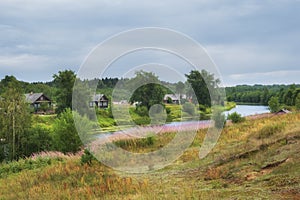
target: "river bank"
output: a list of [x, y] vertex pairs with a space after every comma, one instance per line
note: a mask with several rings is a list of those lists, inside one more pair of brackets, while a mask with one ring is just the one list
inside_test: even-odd
[[[119, 140], [132, 139], [141, 138], [153, 135], [160, 134], [170, 133], [180, 131], [196, 131], [200, 129], [204, 129], [208, 128], [212, 126], [211, 121], [212, 120], [202, 120], [198, 121], [193, 121], [177, 122], [173, 122], [162, 125], [152, 126], [139, 126], [132, 128], [119, 129], [118, 131], [111, 132], [101, 133], [97, 135], [98, 138], [102, 138], [104, 137], [109, 141], [115, 141]], [[246, 120], [250, 120], [259, 119], [275, 116], [277, 114], [269, 113], [261, 113], [257, 114], [254, 114], [246, 116], [245, 115]], [[226, 126], [228, 126], [232, 124], [228, 119], [225, 125]]]

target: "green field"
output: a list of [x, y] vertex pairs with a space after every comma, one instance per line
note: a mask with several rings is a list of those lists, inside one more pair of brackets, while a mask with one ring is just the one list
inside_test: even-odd
[[[72, 155], [66, 156], [56, 153], [41, 156], [34, 159], [27, 159], [0, 165], [0, 199], [221, 199], [297, 199], [300, 195], [300, 113], [293, 114], [279, 115], [263, 119], [247, 120], [240, 124], [229, 125], [224, 129], [216, 147], [210, 152], [206, 158], [199, 160], [198, 155], [199, 147], [207, 130], [199, 130], [193, 143], [180, 158], [163, 169], [153, 173], [143, 174], [125, 174], [115, 171], [94, 160], [91, 166], [86, 164], [82, 165], [80, 161], [80, 155]], [[173, 133], [154, 137], [152, 142], [145, 142], [145, 140], [137, 140], [117, 143], [119, 146], [133, 152], [142, 152], [155, 150], [166, 144], [174, 135]]]

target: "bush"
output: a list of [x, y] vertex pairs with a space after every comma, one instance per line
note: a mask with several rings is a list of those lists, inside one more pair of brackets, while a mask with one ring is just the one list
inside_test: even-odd
[[145, 146], [150, 146], [154, 144], [155, 140], [155, 137], [153, 136], [148, 136], [145, 140], [145, 142], [143, 142], [147, 145]]
[[201, 104], [199, 104], [199, 110], [203, 112], [206, 112], [206, 106], [205, 106]]
[[278, 97], [273, 97], [275, 96], [271, 97], [271, 98], [268, 103], [269, 109], [272, 113], [278, 112], [280, 110], [280, 106], [279, 99]]
[[108, 118], [112, 117], [112, 114], [108, 111], [110, 110], [108, 110], [97, 108], [97, 113], [100, 117], [104, 117]]
[[63, 152], [63, 153], [72, 152], [74, 153], [80, 150], [80, 148], [82, 145], [82, 143], [76, 129], [71, 109], [68, 108], [58, 116], [60, 117], [56, 119], [54, 124], [53, 125], [53, 139], [56, 149], [57, 150]]
[[239, 123], [245, 121], [245, 118], [241, 116], [241, 115], [236, 112], [233, 113], [228, 115], [227, 119], [232, 121], [234, 123]]
[[92, 160], [95, 160], [94, 156], [89, 152], [90, 151], [86, 149], [85, 148], [84, 153], [81, 157], [81, 163], [82, 165], [87, 164], [90, 166], [92, 165]]
[[148, 110], [146, 106], [137, 106], [136, 109], [136, 113], [141, 116], [148, 116]]
[[183, 111], [191, 115], [194, 115], [195, 113], [195, 107], [192, 103], [188, 102], [184, 104], [183, 105]]
[[149, 117], [145, 116], [142, 117], [134, 119], [133, 120], [135, 124], [140, 125], [146, 125], [150, 124], [151, 120]]
[[47, 151], [52, 149], [52, 140], [51, 133], [49, 129], [38, 126], [37, 126], [30, 128], [28, 132], [27, 131], [22, 139], [22, 143], [23, 151], [25, 156], [29, 156], [33, 154], [31, 153], [35, 153], [43, 151]]

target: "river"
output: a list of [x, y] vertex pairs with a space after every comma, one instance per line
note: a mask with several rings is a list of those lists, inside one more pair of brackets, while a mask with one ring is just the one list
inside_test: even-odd
[[229, 111], [224, 112], [224, 113], [227, 117], [228, 114], [234, 113], [232, 112], [237, 112], [237, 113], [242, 115], [243, 116], [255, 115], [256, 114], [268, 113], [270, 112], [267, 106], [259, 105], [237, 105], [237, 106]]
[[[98, 139], [99, 138], [110, 135], [110, 136], [115, 135], [121, 135], [127, 132], [128, 135], [134, 135], [135, 132], [139, 133], [143, 132], [147, 133], [148, 132], [160, 132], [158, 131], [168, 132], [177, 131], [177, 127], [180, 126], [184, 126], [187, 130], [190, 129], [195, 130], [195, 127], [206, 128], [210, 126], [210, 120], [204, 120], [200, 121], [189, 121], [175, 122], [167, 123], [161, 126], [156, 126], [152, 127], [148, 126], [143, 127], [139, 126], [135, 128], [130, 128], [122, 131], [110, 132], [105, 133], [97, 134]], [[236, 113], [243, 115], [241, 116], [246, 116], [265, 113], [269, 113], [271, 111], [269, 111], [267, 106], [257, 105], [237, 105], [237, 106], [229, 111], [224, 112], [225, 116], [234, 112], [238, 112]]]

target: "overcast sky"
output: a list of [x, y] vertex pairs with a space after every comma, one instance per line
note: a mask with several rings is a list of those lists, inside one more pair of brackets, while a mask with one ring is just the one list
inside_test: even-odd
[[[89, 0], [85, 1], [67, 0], [0, 0], [0, 79], [7, 75], [13, 75], [24, 81], [47, 81], [52, 80], [52, 75], [60, 70], [69, 69], [77, 71], [91, 50], [99, 43], [115, 34], [129, 29], [145, 27], [160, 27], [172, 29], [186, 34], [201, 44], [207, 51], [218, 67], [225, 85], [248, 84], [299, 83], [300, 71], [300, 0], [257, 0], [249, 1], [229, 0], [225, 1], [205, 0], [191, 0], [187, 1], [177, 0], [154, 0], [150, 1], [132, 0], [121, 1], [117, 0]], [[153, 60], [139, 56], [140, 60], [146, 63]], [[126, 63], [126, 58], [121, 65], [130, 67], [130, 62]]]

